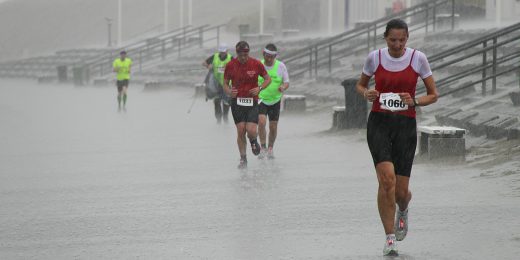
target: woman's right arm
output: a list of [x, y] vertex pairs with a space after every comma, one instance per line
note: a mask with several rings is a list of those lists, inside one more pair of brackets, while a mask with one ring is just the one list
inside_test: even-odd
[[356, 91], [361, 95], [367, 100], [371, 102], [375, 100], [379, 95], [378, 91], [374, 89], [369, 89], [368, 86], [371, 77], [368, 76], [363, 73], [362, 73], [356, 85]]
[[375, 71], [377, 67], [376, 61], [376, 51], [372, 51], [366, 58], [365, 63], [363, 67], [363, 71], [356, 85], [356, 91], [361, 95], [368, 101], [374, 101], [380, 94], [374, 89], [370, 90], [368, 86], [370, 79]]

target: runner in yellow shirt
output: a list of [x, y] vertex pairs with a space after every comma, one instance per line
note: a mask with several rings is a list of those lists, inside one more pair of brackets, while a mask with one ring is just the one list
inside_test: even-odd
[[[120, 51], [120, 58], [115, 59], [113, 63], [113, 71], [117, 73], [117, 84], [118, 94], [117, 98], [119, 111], [121, 108], [126, 109], [127, 93], [129, 82], [131, 70], [132, 60], [125, 55], [127, 55], [126, 51]], [[122, 107], [121, 105], [122, 102]]]

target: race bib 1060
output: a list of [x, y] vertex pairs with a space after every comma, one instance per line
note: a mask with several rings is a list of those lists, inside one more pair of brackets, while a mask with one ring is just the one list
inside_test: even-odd
[[380, 94], [379, 101], [382, 109], [393, 111], [400, 111], [407, 110], [409, 106], [405, 104], [401, 99], [399, 95], [400, 94], [389, 92], [391, 93], [384, 93]]
[[253, 102], [254, 102], [253, 98], [249, 98], [237, 97], [237, 105], [242, 106], [253, 106]]

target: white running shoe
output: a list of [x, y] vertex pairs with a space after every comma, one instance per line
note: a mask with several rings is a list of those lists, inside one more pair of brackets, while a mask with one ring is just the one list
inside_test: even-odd
[[398, 251], [396, 243], [395, 236], [387, 236], [387, 237], [383, 251], [383, 255], [386, 256], [398, 256]]
[[275, 157], [274, 158], [273, 148], [271, 147], [272, 148], [268, 148], [267, 154], [267, 158], [270, 159], [274, 159]]
[[239, 169], [246, 169], [247, 167], [247, 159], [240, 159], [239, 165], [236, 167]]
[[396, 211], [396, 215], [394, 229], [397, 241], [402, 241], [406, 237], [408, 229], [408, 208], [404, 211], [400, 211], [398, 208]]
[[264, 159], [266, 157], [267, 153], [267, 149], [263, 148], [262, 147], [259, 156], [258, 154], [258, 159]]

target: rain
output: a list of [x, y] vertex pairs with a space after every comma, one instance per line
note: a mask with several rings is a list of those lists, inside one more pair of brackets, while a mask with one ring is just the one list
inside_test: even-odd
[[[520, 44], [520, 2], [513, 0], [364, 0], [0, 0], [0, 195], [0, 259], [488, 259], [517, 259], [520, 254]], [[383, 35], [388, 22], [397, 17], [408, 24], [409, 36], [406, 46], [426, 55], [438, 93], [437, 101], [426, 106], [419, 106], [429, 93], [420, 76], [416, 85], [416, 99], [417, 142], [409, 186], [413, 196], [409, 205], [409, 229], [405, 240], [397, 242], [399, 256], [382, 256], [386, 236], [378, 210], [378, 180], [367, 138], [367, 120], [374, 103], [355, 87], [364, 71], [369, 53], [388, 47]], [[215, 111], [215, 96], [209, 95], [214, 71], [206, 61], [223, 49], [237, 59], [236, 44], [242, 40], [249, 42], [249, 58], [263, 60], [269, 43], [277, 45], [277, 59], [285, 64], [290, 80], [280, 101], [281, 108], [273, 158], [256, 156], [247, 140], [247, 168], [237, 168], [241, 160], [232, 110], [223, 116]], [[113, 64], [123, 50], [132, 61], [127, 97], [118, 93], [118, 75]], [[376, 82], [372, 76], [367, 87], [374, 91]]]

